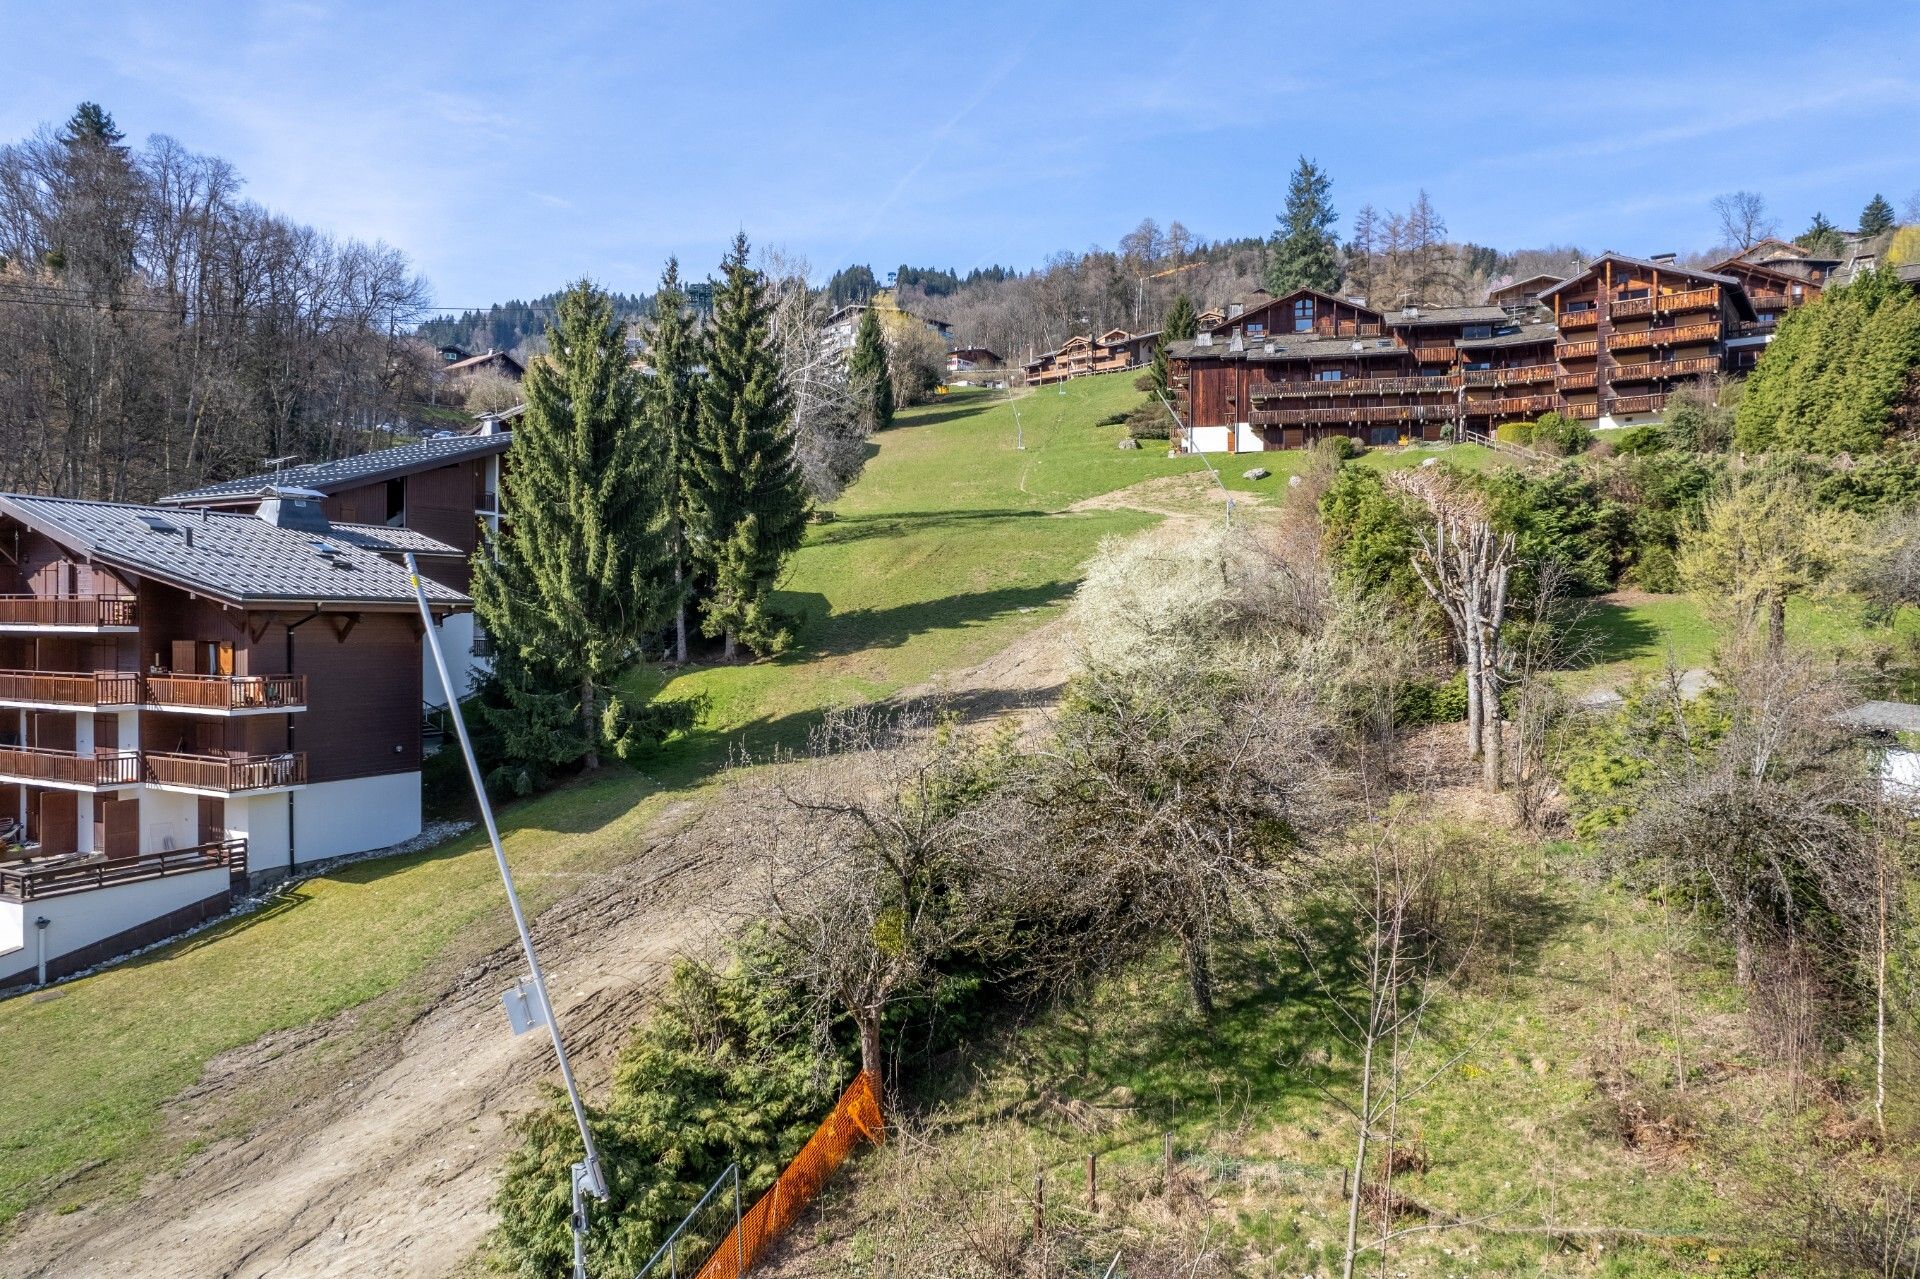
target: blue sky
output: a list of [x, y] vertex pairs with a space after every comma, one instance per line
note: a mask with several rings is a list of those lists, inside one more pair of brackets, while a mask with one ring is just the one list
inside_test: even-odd
[[820, 277], [842, 263], [1034, 266], [1056, 250], [1109, 245], [1148, 214], [1214, 238], [1270, 229], [1295, 155], [1308, 153], [1330, 170], [1343, 223], [1364, 202], [1399, 208], [1425, 185], [1455, 237], [1506, 247], [1563, 243], [1647, 253], [1712, 241], [1711, 196], [1738, 187], [1763, 191], [1790, 233], [1819, 210], [1846, 226], [1876, 190], [1899, 205], [1920, 185], [1920, 5], [1909, 3], [1639, 3], [1286, 3], [1242, 5], [854, 2], [691, 4], [95, 3], [63, 5], [0, 0], [8, 79], [0, 98], [0, 138], [14, 139], [94, 98], [136, 139], [158, 131], [235, 163], [255, 200], [338, 234], [383, 239], [409, 252], [446, 306], [540, 294], [586, 272], [615, 289], [648, 289], [669, 252], [704, 275], [736, 228], [809, 259]]

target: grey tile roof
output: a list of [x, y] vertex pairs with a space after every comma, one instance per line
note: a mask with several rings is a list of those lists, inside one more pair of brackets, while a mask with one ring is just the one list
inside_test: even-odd
[[1589, 261], [1580, 273], [1565, 281], [1541, 292], [1538, 296], [1543, 299], [1557, 293], [1584, 278], [1601, 262], [1608, 260], [1689, 277], [1710, 280], [1720, 284], [1740, 287], [1741, 283], [1737, 278], [1720, 273], [1683, 267], [1675, 262], [1658, 262], [1615, 252], [1609, 251]]
[[1408, 315], [1403, 312], [1388, 312], [1385, 317], [1386, 323], [1394, 327], [1417, 327], [1430, 325], [1498, 323], [1510, 320], [1511, 316], [1503, 307], [1490, 305], [1468, 306], [1420, 307], [1418, 315]]
[[[407, 530], [343, 524], [324, 534], [278, 527], [253, 515], [205, 511], [186, 512], [148, 506], [7, 494], [0, 494], [0, 515], [10, 515], [69, 548], [118, 569], [159, 580], [238, 606], [300, 604], [413, 606], [414, 597], [404, 566], [378, 552], [386, 548], [458, 556], [459, 550]], [[460, 609], [471, 603], [466, 596], [422, 577], [430, 603]]]
[[1407, 346], [1390, 337], [1332, 338], [1278, 336], [1272, 339], [1275, 350], [1270, 354], [1265, 350], [1266, 339], [1247, 340], [1243, 351], [1232, 352], [1230, 340], [1217, 338], [1210, 346], [1200, 346], [1193, 340], [1172, 342], [1169, 346], [1169, 357], [1186, 357], [1263, 360], [1383, 356], [1394, 357], [1407, 355]]
[[1514, 333], [1493, 335], [1485, 338], [1464, 338], [1456, 340], [1455, 346], [1459, 348], [1480, 348], [1514, 346], [1557, 342], [1560, 336], [1557, 326], [1550, 324], [1524, 324]]
[[505, 452], [511, 443], [510, 431], [486, 435], [463, 435], [431, 439], [348, 458], [287, 468], [276, 474], [256, 474], [158, 498], [161, 505], [189, 506], [248, 498], [270, 486], [304, 488], [326, 493], [440, 467], [465, 460]]

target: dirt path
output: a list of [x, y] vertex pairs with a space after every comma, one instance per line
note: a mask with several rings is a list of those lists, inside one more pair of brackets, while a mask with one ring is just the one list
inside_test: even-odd
[[[381, 1011], [373, 1005], [224, 1054], [169, 1112], [174, 1138], [261, 1114], [243, 1135], [215, 1141], [172, 1172], [149, 1177], [135, 1198], [65, 1214], [37, 1213], [0, 1246], [0, 1275], [119, 1279], [447, 1275], [464, 1266], [494, 1223], [488, 1206], [509, 1141], [508, 1119], [538, 1101], [540, 1084], [555, 1079], [543, 1036], [510, 1037], [497, 998], [519, 968], [517, 949], [505, 946], [443, 981], [430, 1005], [387, 1033], [365, 1030]], [[614, 1056], [677, 956], [718, 945], [757, 903], [744, 840], [736, 838], [732, 788], [721, 787], [697, 804], [683, 801], [650, 824], [632, 863], [593, 879], [535, 920], [536, 941], [585, 1087], [602, 1087]], [[906, 692], [947, 699], [969, 718], [989, 718], [1051, 703], [1065, 677], [1059, 620], [1038, 628], [981, 665]]]

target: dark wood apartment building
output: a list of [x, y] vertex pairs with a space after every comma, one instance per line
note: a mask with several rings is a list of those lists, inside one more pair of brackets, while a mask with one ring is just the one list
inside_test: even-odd
[[1279, 298], [1259, 293], [1190, 340], [1169, 347], [1170, 370], [1187, 451], [1232, 452], [1301, 447], [1334, 434], [1380, 444], [1487, 433], [1503, 422], [1535, 419], [1550, 410], [1602, 426], [1657, 421], [1674, 389], [1751, 363], [1781, 313], [1819, 291], [1807, 278], [1760, 289], [1776, 269], [1748, 262], [1741, 271], [1684, 269], [1671, 261], [1607, 253], [1567, 280], [1539, 276], [1495, 292], [1487, 305], [1380, 310], [1359, 300], [1303, 289]]
[[[327, 519], [340, 523], [374, 525], [411, 530], [460, 551], [460, 556], [422, 565], [435, 581], [464, 594], [471, 582], [470, 560], [488, 533], [499, 529], [499, 495], [513, 436], [504, 429], [484, 429], [482, 433], [439, 437], [329, 462], [292, 466], [275, 473], [248, 476], [160, 498], [160, 505], [246, 513], [257, 510], [264, 494], [281, 485], [317, 492]], [[442, 644], [460, 696], [489, 665], [492, 648], [470, 612], [452, 615], [442, 627]], [[423, 687], [427, 703], [444, 706], [446, 698], [429, 657], [423, 656]]]
[[[311, 862], [393, 845], [421, 832], [421, 621], [400, 556], [411, 551], [444, 576], [465, 558], [459, 549], [405, 528], [329, 521], [315, 493], [279, 489], [247, 515], [0, 494], [0, 985], [31, 979], [43, 959], [56, 975], [166, 934], [224, 907], [234, 883], [269, 878]], [[443, 617], [469, 607], [463, 591], [428, 580], [429, 603]]]

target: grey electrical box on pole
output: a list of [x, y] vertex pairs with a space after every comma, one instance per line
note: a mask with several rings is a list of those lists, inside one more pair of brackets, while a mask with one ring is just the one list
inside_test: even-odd
[[453, 682], [448, 669], [414, 555], [408, 553], [405, 563], [424, 627], [424, 639], [448, 699], [447, 712], [466, 762], [478, 809], [489, 838], [529, 973], [502, 996], [511, 1027], [516, 1035], [540, 1025], [547, 1027], [563, 1083], [583, 1143], [584, 1159], [572, 1168], [572, 1182], [575, 1279], [586, 1279], [585, 1252], [588, 1225], [585, 1198], [607, 1199], [605, 1178], [528, 927], [517, 893]]

